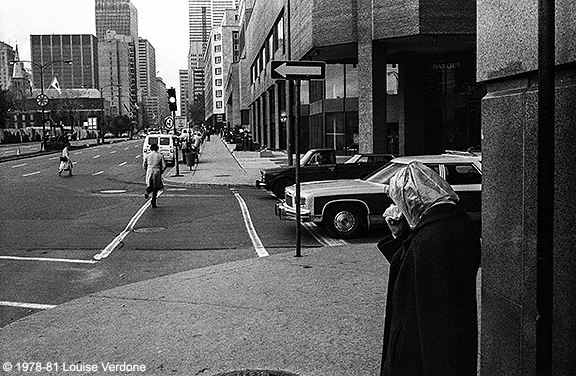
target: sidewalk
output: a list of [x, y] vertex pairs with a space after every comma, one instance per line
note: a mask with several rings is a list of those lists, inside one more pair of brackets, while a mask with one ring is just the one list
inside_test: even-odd
[[190, 185], [226, 185], [231, 186], [238, 185], [255, 187], [256, 180], [260, 178], [260, 171], [267, 168], [272, 168], [287, 163], [287, 157], [285, 153], [273, 151], [273, 157], [260, 157], [260, 153], [255, 151], [234, 151], [234, 145], [226, 144], [219, 136], [211, 136], [211, 141], [205, 141], [199, 158], [199, 163], [191, 168], [181, 163], [178, 168], [181, 176], [176, 176], [176, 167], [169, 170], [164, 174], [164, 180], [169, 183], [176, 183]]
[[[244, 370], [266, 370], [275, 371], [258, 373], [238, 372], [229, 375], [369, 376], [379, 374], [382, 343], [387, 264], [373, 243], [345, 246], [306, 249], [303, 257], [296, 258], [292, 252], [250, 259], [183, 272], [96, 293], [26, 317], [0, 330], [0, 361], [14, 364], [26, 361], [59, 363], [59, 367], [96, 365], [98, 371], [91, 374], [116, 374], [104, 371], [105, 362], [146, 366], [146, 372], [121, 372], [117, 374], [176, 375], [193, 375], [214, 376], [222, 373]], [[258, 152], [230, 152], [230, 148], [217, 137], [206, 143], [196, 170], [192, 173], [185, 164], [178, 165], [182, 176], [175, 176], [175, 167], [164, 174], [167, 184], [213, 184], [253, 186], [261, 169], [285, 162], [285, 155], [276, 152], [272, 158], [260, 158]]]

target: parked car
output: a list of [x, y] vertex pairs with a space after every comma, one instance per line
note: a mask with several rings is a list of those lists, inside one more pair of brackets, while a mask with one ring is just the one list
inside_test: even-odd
[[[357, 237], [364, 228], [368, 228], [375, 224], [383, 224], [385, 220], [382, 216], [385, 210], [392, 202], [386, 193], [390, 178], [409, 163], [413, 161], [419, 161], [429, 166], [450, 183], [458, 195], [461, 203], [473, 220], [480, 224], [482, 179], [481, 157], [472, 153], [401, 157], [393, 159], [390, 163], [362, 179], [347, 180], [315, 181], [301, 184], [300, 212], [302, 222], [311, 222], [318, 225], [323, 225], [336, 238], [350, 238]], [[275, 213], [281, 219], [295, 219], [296, 215], [295, 200], [295, 186], [286, 187], [285, 198], [283, 202], [276, 204]]]
[[[300, 181], [303, 182], [324, 180], [347, 179], [361, 178], [376, 170], [394, 158], [391, 154], [358, 154], [349, 158], [343, 163], [337, 163], [336, 153], [334, 149], [312, 149], [303, 155], [300, 161]], [[295, 183], [295, 166], [287, 166], [268, 169], [261, 171], [261, 179], [256, 181], [256, 188], [264, 188], [270, 191], [279, 198], [283, 198], [285, 188]]]
[[175, 137], [177, 136], [162, 134], [150, 134], [145, 137], [143, 145], [143, 158], [150, 152], [150, 145], [154, 144], [158, 144], [159, 148], [158, 152], [162, 154], [168, 164], [175, 164]]

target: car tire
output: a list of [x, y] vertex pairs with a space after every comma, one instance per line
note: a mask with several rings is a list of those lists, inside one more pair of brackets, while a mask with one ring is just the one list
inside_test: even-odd
[[337, 204], [328, 208], [325, 213], [323, 223], [327, 230], [336, 238], [347, 239], [357, 237], [361, 230], [363, 222], [361, 209], [357, 206], [352, 204], [347, 205], [341, 204]]
[[273, 185], [272, 191], [275, 196], [281, 199], [284, 199], [285, 193], [285, 188], [294, 184], [295, 183], [291, 180], [286, 178], [280, 178], [275, 181]]

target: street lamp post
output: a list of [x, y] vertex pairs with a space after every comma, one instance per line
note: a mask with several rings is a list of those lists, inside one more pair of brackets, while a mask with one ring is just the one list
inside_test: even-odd
[[55, 63], [63, 63], [71, 65], [73, 60], [60, 60], [50, 61], [46, 63], [42, 64], [33, 61], [27, 60], [12, 60], [9, 64], [22, 63], [26, 62], [30, 63], [34, 66], [39, 69], [41, 85], [41, 94], [36, 98], [37, 104], [41, 106], [42, 112], [42, 125], [43, 129], [41, 149], [45, 143], [46, 130], [45, 127], [45, 108], [49, 101], [49, 99], [44, 93], [44, 70], [49, 66]]
[[110, 85], [106, 85], [99, 88], [100, 93], [101, 105], [101, 110], [100, 127], [100, 131], [101, 143], [104, 144], [104, 106], [103, 89], [104, 89], [108, 87], [116, 87], [120, 88], [123, 86], [119, 84], [108, 84]]

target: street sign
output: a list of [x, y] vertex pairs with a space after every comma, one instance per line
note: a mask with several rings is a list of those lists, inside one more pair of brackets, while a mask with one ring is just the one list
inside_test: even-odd
[[174, 122], [171, 116], [167, 116], [166, 118], [165, 116], [164, 122], [165, 128], [169, 130], [173, 128], [174, 124]]
[[271, 77], [274, 79], [310, 80], [315, 79], [321, 80], [325, 78], [326, 63], [321, 61], [271, 61]]

